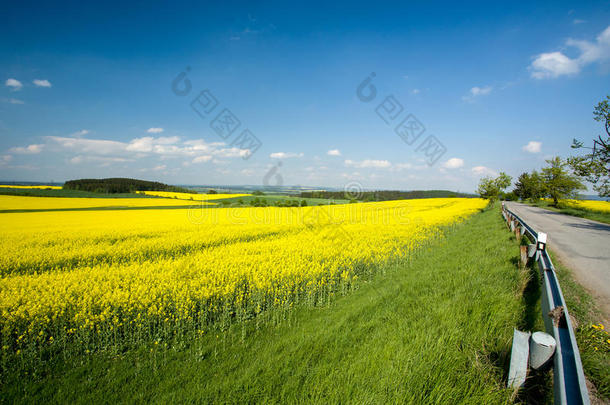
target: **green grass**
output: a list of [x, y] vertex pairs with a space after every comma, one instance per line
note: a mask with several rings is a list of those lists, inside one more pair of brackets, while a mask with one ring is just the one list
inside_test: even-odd
[[563, 207], [560, 202], [558, 207], [553, 206], [552, 202], [546, 201], [539, 201], [535, 203], [524, 201], [524, 203], [534, 206], [550, 210], [564, 214], [588, 219], [609, 224], [610, 224], [610, 213], [607, 213], [579, 208], [569, 207]]
[[257, 319], [231, 326], [227, 331], [212, 330], [201, 336], [150, 344], [121, 354], [97, 353], [88, 356], [64, 359], [60, 355], [33, 368], [15, 369], [0, 378], [1, 402], [60, 403], [192, 403], [254, 403], [416, 403], [489, 404], [510, 402], [511, 392], [505, 388], [513, 328], [528, 324], [528, 308], [533, 303], [523, 294], [527, 287], [527, 271], [518, 271], [518, 244], [503, 222], [496, 207], [474, 216], [464, 223], [445, 229], [445, 237], [431, 241], [408, 259], [389, 264], [371, 278], [360, 280], [357, 290], [337, 295], [327, 306], [268, 311], [265, 321]]
[[[602, 323], [603, 317], [590, 294], [579, 284], [575, 281], [570, 270], [561, 263], [556, 256], [549, 252], [553, 261], [570, 315], [576, 319], [579, 325], [576, 329], [576, 337], [586, 377], [596, 386], [598, 396], [610, 401], [610, 344], [604, 339], [610, 339], [610, 335], [594, 328], [590, 325]], [[610, 325], [604, 325], [607, 331]]]
[[210, 199], [209, 202], [217, 202], [222, 207], [223, 203], [229, 203], [233, 206], [249, 206], [251, 201], [256, 199], [261, 200], [265, 200], [268, 206], [272, 206], [276, 204], [276, 202], [300, 201], [306, 201], [307, 205], [310, 206], [327, 205], [331, 203], [338, 204], [342, 204], [349, 203], [349, 200], [335, 200], [319, 198], [304, 198], [287, 195], [276, 195], [278, 194], [268, 195], [255, 195], [238, 197], [226, 198], [219, 200]]

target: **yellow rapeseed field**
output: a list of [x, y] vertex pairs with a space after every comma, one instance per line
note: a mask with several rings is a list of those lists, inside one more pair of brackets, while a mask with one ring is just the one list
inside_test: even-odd
[[29, 186], [11, 185], [0, 185], [0, 188], [4, 188], [25, 189], [52, 189], [57, 190], [62, 189], [62, 186], [39, 185], [33, 186], [27, 185]]
[[576, 208], [580, 208], [592, 211], [606, 212], [610, 212], [610, 202], [606, 201], [588, 200], [565, 200], [561, 202], [568, 206]]
[[139, 191], [136, 193], [146, 194], [144, 195], [152, 196], [168, 198], [172, 198], [186, 200], [204, 201], [211, 200], [217, 200], [221, 199], [242, 197], [246, 196], [250, 196], [252, 194], [195, 194], [174, 192], [156, 191]]
[[255, 316], [270, 307], [289, 307], [298, 303], [315, 304], [326, 301], [337, 290], [352, 287], [358, 277], [374, 272], [388, 261], [404, 256], [427, 239], [439, 235], [439, 227], [459, 221], [483, 208], [488, 202], [480, 199], [424, 199], [417, 200], [291, 208], [269, 207], [207, 208], [203, 205], [187, 209], [11, 213], [0, 214], [0, 325], [2, 353], [6, 355], [57, 345], [62, 348], [76, 342], [72, 347], [89, 350], [151, 338], [157, 339], [181, 330], [206, 331], [210, 326]]
[[[187, 201], [176, 199], [154, 198], [87, 198], [53, 197], [40, 197], [20, 196], [0, 195], [0, 210], [30, 210], [63, 209], [98, 208], [145, 207], [186, 206], [194, 204]], [[200, 202], [194, 202], [198, 205], [203, 204]], [[214, 203], [203, 203], [213, 205]]]

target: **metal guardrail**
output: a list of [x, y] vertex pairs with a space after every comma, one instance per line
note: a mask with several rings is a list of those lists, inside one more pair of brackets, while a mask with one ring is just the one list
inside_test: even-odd
[[554, 357], [554, 404], [590, 404], [588, 392], [580, 356], [572, 324], [564, 298], [551, 260], [546, 250], [546, 234], [538, 233], [517, 215], [510, 210], [502, 202], [502, 214], [511, 228], [521, 227], [519, 232], [535, 243], [535, 253], [532, 252], [539, 268], [542, 281], [542, 292], [541, 301], [542, 311], [546, 332], [552, 335], [556, 341], [556, 351]]

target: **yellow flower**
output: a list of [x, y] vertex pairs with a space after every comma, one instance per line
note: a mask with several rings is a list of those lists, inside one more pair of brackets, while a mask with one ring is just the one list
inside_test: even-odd
[[[308, 207], [255, 207], [176, 209], [57, 211], [2, 214], [0, 225], [0, 327], [4, 336], [16, 336], [20, 345], [39, 344], [50, 331], [58, 331], [49, 341], [63, 339], [89, 341], [97, 334], [117, 336], [165, 327], [165, 321], [200, 329], [211, 319], [260, 312], [273, 305], [291, 307], [304, 299], [315, 301], [321, 296], [330, 297], [343, 280], [358, 283], [358, 269], [376, 267], [396, 258], [405, 257], [427, 240], [440, 234], [439, 228], [462, 221], [488, 204], [484, 199], [452, 199], [429, 199]], [[120, 205], [129, 206], [184, 205], [183, 196], [173, 194], [171, 198], [101, 199], [0, 196], [0, 209], [79, 208]], [[221, 195], [187, 195], [207, 204], [207, 199], [229, 198]]]

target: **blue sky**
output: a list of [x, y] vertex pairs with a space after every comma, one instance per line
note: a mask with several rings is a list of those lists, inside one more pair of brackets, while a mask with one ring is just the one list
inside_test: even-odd
[[[535, 3], [488, 3], [313, 3], [288, 6], [283, 3], [163, 3], [147, 2], [90, 4], [14, 2], [4, 5], [0, 39], [0, 180], [57, 181], [86, 177], [133, 177], [179, 184], [263, 184], [270, 169], [277, 166], [283, 184], [336, 187], [356, 184], [365, 188], [474, 190], [481, 176], [505, 171], [514, 176], [542, 166], [546, 157], [569, 155], [572, 137], [589, 140], [603, 130], [592, 118], [592, 107], [610, 92], [610, 2], [553, 2]], [[357, 88], [372, 72], [376, 97], [362, 102]], [[183, 71], [191, 89], [182, 96], [172, 90], [172, 84]], [[406, 118], [411, 132], [401, 139], [395, 128]], [[227, 109], [240, 124], [236, 128], [225, 120]], [[239, 142], [253, 135], [261, 144]], [[190, 105], [198, 100], [199, 115]], [[177, 80], [179, 92], [186, 82]]]

